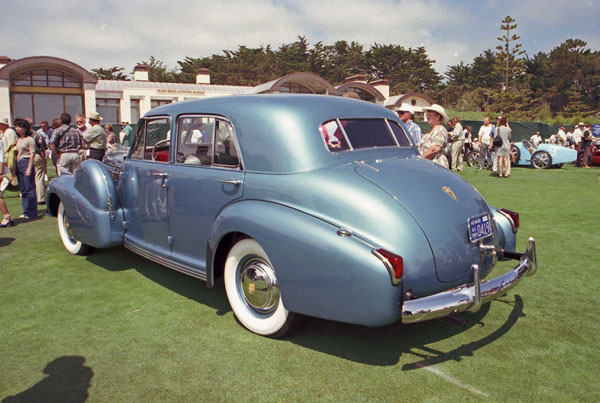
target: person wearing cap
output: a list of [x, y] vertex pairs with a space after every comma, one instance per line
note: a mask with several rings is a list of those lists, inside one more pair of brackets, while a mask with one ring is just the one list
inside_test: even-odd
[[83, 139], [89, 150], [89, 158], [95, 159], [101, 161], [104, 157], [106, 146], [106, 133], [100, 124], [102, 117], [96, 112], [89, 112], [88, 118], [91, 128], [87, 129], [82, 135]]
[[429, 107], [424, 108], [428, 124], [432, 127], [431, 131], [425, 134], [419, 144], [418, 149], [422, 157], [430, 160], [437, 164], [447, 168], [449, 167], [447, 158], [443, 153], [448, 141], [448, 133], [443, 123], [448, 121], [448, 117], [443, 107], [437, 104], [434, 104]]
[[449, 135], [449, 140], [451, 144], [451, 167], [453, 171], [463, 171], [463, 159], [462, 150], [464, 143], [464, 135], [463, 128], [458, 117], [454, 117], [451, 122], [453, 130]]
[[65, 112], [60, 116], [62, 126], [54, 130], [50, 141], [50, 145], [53, 154], [57, 159], [57, 175], [73, 174], [75, 170], [81, 163], [81, 158], [79, 152], [82, 148], [83, 144], [83, 140], [77, 129], [71, 127], [71, 115]]
[[421, 129], [413, 120], [415, 111], [413, 106], [407, 103], [402, 103], [398, 111], [398, 115], [403, 122], [410, 135], [412, 138], [414, 144], [418, 146], [423, 136]]

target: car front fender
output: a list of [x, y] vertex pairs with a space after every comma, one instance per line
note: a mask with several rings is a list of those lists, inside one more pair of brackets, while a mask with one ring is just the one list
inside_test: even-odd
[[63, 203], [71, 231], [76, 239], [93, 247], [104, 248], [118, 245], [123, 243], [123, 215], [116, 187], [106, 166], [97, 160], [87, 160], [80, 165], [73, 175], [62, 175], [50, 182], [47, 191], [47, 210], [49, 214], [55, 216], [58, 211], [58, 203]]

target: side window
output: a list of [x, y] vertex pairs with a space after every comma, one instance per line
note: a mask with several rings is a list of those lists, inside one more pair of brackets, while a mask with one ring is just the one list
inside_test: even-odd
[[399, 146], [402, 147], [410, 147], [411, 143], [407, 135], [404, 131], [398, 124], [397, 122], [391, 120], [387, 120], [397, 140]]
[[177, 143], [176, 162], [191, 165], [211, 165], [213, 142], [215, 126], [215, 118], [211, 117], [193, 116], [184, 116], [179, 118], [177, 128]]
[[141, 120], [138, 130], [134, 146], [134, 150], [131, 157], [132, 159], [145, 160], [168, 163], [169, 159], [170, 143], [170, 122], [169, 118], [163, 117], [158, 118], [150, 118]]
[[[330, 152], [337, 152], [347, 150], [349, 149], [349, 147], [341, 128], [340, 128], [337, 120], [333, 120], [323, 123], [319, 129]], [[342, 127], [346, 123], [347, 125], [347, 121], [341, 121]]]
[[232, 125], [228, 122], [217, 118], [215, 122], [214, 155], [214, 164], [230, 167], [238, 167], [240, 163], [239, 155]]

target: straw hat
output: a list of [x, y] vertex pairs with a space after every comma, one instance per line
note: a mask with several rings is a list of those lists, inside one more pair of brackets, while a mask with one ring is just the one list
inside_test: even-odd
[[9, 126], [9, 123], [7, 118], [0, 118], [0, 124], [3, 124]]
[[428, 107], [424, 107], [423, 110], [426, 111], [430, 110], [436, 112], [441, 115], [442, 119], [441, 122], [443, 123], [448, 121], [449, 119], [448, 115], [446, 114], [445, 110], [441, 105], [437, 104], [434, 104]]
[[576, 125], [579, 126], [585, 126], [584, 122], [580, 122]]
[[90, 112], [88, 115], [88, 119], [99, 121], [103, 120], [102, 119], [98, 112]]

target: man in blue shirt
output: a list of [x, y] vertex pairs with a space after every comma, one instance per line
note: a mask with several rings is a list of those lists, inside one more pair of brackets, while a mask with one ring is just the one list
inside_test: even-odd
[[415, 145], [419, 144], [422, 138], [422, 132], [420, 127], [413, 121], [414, 115], [414, 107], [407, 103], [403, 103], [398, 111], [398, 115], [405, 125], [408, 130], [411, 137]]

